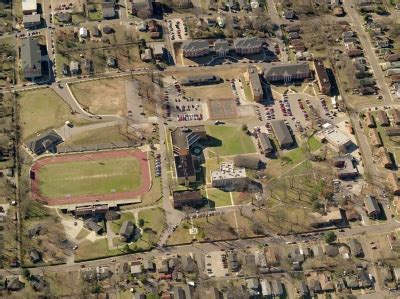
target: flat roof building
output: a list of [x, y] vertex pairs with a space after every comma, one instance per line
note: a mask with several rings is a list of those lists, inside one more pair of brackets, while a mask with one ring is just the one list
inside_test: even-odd
[[353, 159], [351, 155], [347, 155], [345, 156], [334, 157], [333, 160], [333, 164], [336, 168], [336, 174], [338, 179], [343, 179], [343, 180], [356, 178], [355, 177], [359, 174], [357, 169], [354, 165], [353, 163]]
[[222, 80], [221, 78], [215, 75], [195, 75], [197, 76], [193, 76], [185, 77], [187, 78], [181, 80], [180, 83], [183, 85], [190, 86], [203, 85], [216, 84], [221, 82]]
[[294, 142], [293, 138], [287, 126], [283, 120], [274, 120], [276, 121], [271, 121], [271, 125], [276, 138], [281, 149], [282, 148], [288, 148], [292, 146], [293, 146]]
[[319, 88], [321, 93], [327, 95], [330, 93], [331, 89], [331, 84], [326, 70], [323, 61], [319, 60], [314, 60], [314, 67], [315, 73]]
[[194, 162], [192, 157], [191, 154], [186, 154], [188, 155], [184, 155], [174, 156], [175, 162], [175, 166], [177, 178], [179, 184], [187, 186], [191, 183], [196, 182], [196, 176]]
[[223, 188], [242, 189], [246, 187], [247, 183], [247, 177], [245, 168], [235, 168], [233, 163], [222, 163], [218, 170], [211, 171], [211, 176], [212, 186], [216, 188]]
[[24, 15], [23, 18], [23, 22], [24, 28], [34, 28], [41, 25], [41, 15], [36, 13], [34, 14]]
[[28, 79], [32, 79], [37, 78], [42, 76], [41, 57], [41, 51], [37, 39], [30, 38], [22, 39], [21, 44], [21, 51], [22, 69], [24, 76], [24, 78]]
[[35, 0], [22, 0], [22, 11], [24, 15], [31, 14], [35, 12], [37, 12], [37, 1]]
[[347, 152], [349, 147], [353, 144], [351, 140], [346, 134], [339, 130], [335, 129], [329, 129], [324, 132], [324, 136], [326, 140], [333, 148], [335, 150], [338, 152], [342, 152], [345, 153]]

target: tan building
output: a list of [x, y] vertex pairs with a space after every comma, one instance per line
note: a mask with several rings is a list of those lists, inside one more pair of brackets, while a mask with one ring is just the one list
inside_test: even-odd
[[400, 195], [400, 184], [397, 176], [396, 173], [392, 172], [389, 172], [387, 180], [388, 180], [389, 184], [393, 194], [396, 195]]
[[393, 109], [392, 111], [393, 121], [396, 125], [400, 125], [400, 110], [397, 109]]
[[374, 118], [370, 112], [367, 112], [365, 115], [365, 119], [366, 123], [369, 128], [374, 128], [376, 127], [376, 123]]
[[393, 163], [391, 158], [388, 152], [385, 147], [381, 147], [379, 150], [378, 154], [381, 160], [382, 166], [388, 169], [394, 168], [393, 167]]
[[220, 168], [217, 170], [211, 171], [211, 176], [212, 186], [216, 188], [221, 188], [223, 189], [228, 188], [237, 189], [241, 189], [245, 188], [248, 183], [248, 179], [247, 177], [245, 168], [235, 168], [233, 163], [221, 163]]
[[375, 129], [370, 129], [369, 133], [370, 133], [371, 142], [374, 147], [379, 147], [383, 146], [383, 144], [380, 136], [378, 131]]
[[263, 90], [258, 72], [257, 68], [253, 66], [250, 66], [245, 74], [245, 78], [248, 83], [253, 99], [258, 102], [263, 100]]

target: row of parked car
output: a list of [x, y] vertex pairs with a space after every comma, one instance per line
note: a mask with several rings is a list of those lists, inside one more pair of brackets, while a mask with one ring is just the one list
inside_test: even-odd
[[157, 177], [161, 176], [161, 158], [160, 154], [157, 154], [155, 160], [155, 174]]

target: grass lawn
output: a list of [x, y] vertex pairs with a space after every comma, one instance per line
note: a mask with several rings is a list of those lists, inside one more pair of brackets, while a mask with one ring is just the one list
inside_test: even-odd
[[77, 241], [78, 240], [82, 239], [86, 237], [90, 234], [90, 231], [84, 228], [83, 227], [76, 237]]
[[117, 78], [113, 79], [104, 79], [85, 82], [70, 84], [70, 88], [77, 100], [83, 107], [86, 110], [96, 114], [100, 114], [125, 115], [126, 109], [125, 82], [125, 78]]
[[319, 141], [313, 136], [312, 137], [308, 139], [308, 144], [311, 152], [315, 151], [321, 148], [322, 147], [322, 143]]
[[[131, 140], [135, 137], [137, 137], [132, 134], [127, 133], [121, 134], [125, 131], [119, 126], [113, 126], [111, 127], [107, 127], [89, 130], [77, 135], [75, 135], [70, 139], [65, 142], [64, 145], [73, 146], [91, 146], [95, 145], [108, 143], [127, 142]], [[130, 134], [130, 138], [128, 138]]]
[[78, 248], [75, 252], [75, 261], [90, 259], [92, 259], [103, 256], [107, 256], [109, 252], [108, 247], [107, 239], [105, 238], [93, 242], [86, 240], [80, 243]]
[[62, 126], [66, 120], [69, 120], [76, 124], [82, 122], [76, 117], [70, 114], [70, 108], [55, 92], [50, 89], [38, 89], [19, 93], [17, 97], [19, 105], [19, 123], [22, 128], [22, 139], [26, 139], [35, 135], [36, 132], [41, 132], [45, 130]]
[[114, 233], [119, 233], [121, 227], [124, 221], [130, 221], [135, 224], [135, 218], [133, 214], [134, 213], [128, 212], [121, 214], [121, 218], [113, 221], [111, 223], [111, 228]]
[[229, 127], [224, 125], [218, 126], [207, 126], [207, 134], [212, 137], [216, 139], [212, 141], [207, 145], [209, 154], [210, 157], [235, 155], [251, 153], [255, 153], [256, 149], [254, 144], [250, 137], [239, 127]]
[[251, 102], [252, 101], [254, 101], [254, 99], [251, 92], [250, 87], [247, 83], [247, 82], [244, 78], [244, 76], [241, 76], [241, 80], [244, 93], [247, 100]]
[[230, 193], [228, 192], [223, 191], [219, 189], [212, 188], [208, 188], [207, 190], [208, 198], [210, 201], [210, 206], [213, 207], [229, 206], [232, 204], [231, 201]]
[[84, 195], [107, 194], [111, 193], [113, 189], [117, 192], [133, 191], [141, 185], [140, 168], [139, 161], [132, 157], [125, 157], [116, 159], [102, 159], [72, 162], [58, 163], [48, 164], [42, 167], [39, 174], [40, 180], [40, 191], [42, 195], [50, 197], [63, 197], [68, 194], [72, 196], [79, 195]]
[[[103, 15], [102, 8], [100, 4], [91, 4], [93, 5], [89, 5], [89, 11], [88, 16], [90, 21], [96, 21], [103, 20]], [[94, 11], [90, 11], [90, 9], [93, 9], [94, 7]]]
[[141, 210], [138, 215], [140, 219], [144, 219], [143, 233], [139, 240], [133, 244], [141, 248], [151, 248], [158, 240], [164, 228], [165, 222], [165, 212], [160, 208], [153, 208], [149, 209]]

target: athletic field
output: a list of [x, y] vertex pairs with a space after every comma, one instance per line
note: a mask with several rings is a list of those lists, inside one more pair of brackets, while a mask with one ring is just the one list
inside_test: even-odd
[[56, 204], [66, 204], [80, 202], [92, 202], [98, 200], [106, 200], [129, 199], [146, 192], [149, 187], [150, 183], [148, 164], [146, 153], [135, 151], [114, 151], [112, 152], [105, 152], [85, 154], [63, 155], [41, 159], [34, 164], [31, 170], [31, 186], [33, 197], [37, 199], [47, 201], [49, 205]]

